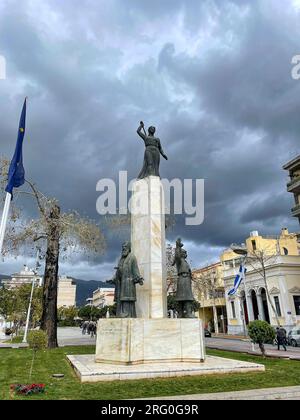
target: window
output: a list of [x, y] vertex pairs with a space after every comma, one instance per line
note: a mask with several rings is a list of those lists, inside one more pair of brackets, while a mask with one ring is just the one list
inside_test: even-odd
[[279, 297], [277, 296], [275, 296], [274, 299], [276, 310], [278, 316], [280, 317], [282, 316], [281, 312], [281, 308], [280, 306]]
[[236, 316], [235, 305], [233, 301], [231, 302], [232, 314], [232, 318], [234, 318], [235, 320]]
[[293, 296], [295, 308], [296, 314], [297, 315], [299, 316], [300, 314], [300, 296]]
[[252, 245], [253, 251], [256, 251], [257, 247], [256, 246], [256, 241], [254, 240], [250, 241], [252, 242]]
[[287, 248], [283, 247], [284, 255], [288, 255], [289, 253]]

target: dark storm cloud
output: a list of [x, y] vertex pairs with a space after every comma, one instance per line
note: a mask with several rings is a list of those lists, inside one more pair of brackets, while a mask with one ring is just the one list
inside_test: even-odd
[[[1, 154], [11, 156], [22, 100], [25, 95], [29, 95], [27, 143], [24, 152], [28, 177], [33, 178], [48, 195], [57, 196], [65, 209], [75, 209], [97, 220], [95, 183], [101, 178], [117, 178], [118, 170], [128, 170], [130, 180], [139, 172], [143, 157], [143, 147], [135, 133], [139, 121], [143, 119], [149, 124], [155, 124], [170, 161], [162, 163], [161, 176], [171, 178], [204, 178], [206, 183], [205, 198], [205, 223], [197, 228], [186, 227], [180, 217], [168, 236], [171, 241], [180, 234], [191, 247], [194, 266], [215, 258], [224, 246], [244, 240], [251, 230], [258, 229], [266, 234], [277, 233], [282, 226], [297, 229], [296, 223], [288, 216], [293, 199], [285, 191], [286, 176], [281, 169], [282, 164], [298, 153], [300, 83], [291, 79], [291, 57], [299, 52], [299, 1], [212, 1], [170, 0], [160, 1], [120, 0], [100, 1], [83, 0], [49, 1], [26, 0], [22, 2], [3, 0], [0, 5], [0, 52], [7, 60], [7, 80], [0, 82], [1, 136]], [[108, 236], [108, 249], [105, 257], [87, 265], [86, 278], [90, 277], [94, 266], [94, 277], [104, 278], [115, 263], [123, 236]], [[82, 256], [79, 263], [63, 267], [73, 269], [69, 274], [84, 276], [83, 269], [86, 259]], [[28, 199], [21, 202], [29, 215], [33, 211]]]

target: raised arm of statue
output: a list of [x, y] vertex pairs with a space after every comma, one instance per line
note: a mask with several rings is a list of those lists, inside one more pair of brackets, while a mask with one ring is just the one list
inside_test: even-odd
[[177, 271], [181, 263], [181, 250], [183, 246], [183, 245], [180, 238], [178, 238], [176, 242], [176, 246], [175, 251], [174, 261], [173, 265], [177, 264], [176, 265], [177, 267]]
[[145, 133], [143, 132], [144, 128], [144, 123], [141, 121], [140, 125], [137, 130], [137, 134], [145, 141], [146, 137]]

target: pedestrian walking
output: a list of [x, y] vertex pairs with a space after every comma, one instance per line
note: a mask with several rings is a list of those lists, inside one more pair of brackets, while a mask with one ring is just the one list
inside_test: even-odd
[[82, 334], [85, 335], [87, 331], [88, 325], [88, 321], [84, 321], [82, 325]]
[[89, 326], [89, 333], [92, 339], [93, 337], [94, 339], [94, 337], [96, 333], [96, 323], [94, 321], [90, 321]]
[[278, 347], [278, 351], [280, 351], [280, 346], [282, 346], [283, 347], [285, 351], [287, 351], [286, 346], [287, 339], [286, 338], [286, 334], [287, 334], [285, 329], [281, 326], [279, 327], [277, 327], [276, 331], [277, 343]]

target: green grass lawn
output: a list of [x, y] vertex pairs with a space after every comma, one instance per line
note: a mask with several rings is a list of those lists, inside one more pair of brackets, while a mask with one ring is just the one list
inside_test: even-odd
[[[263, 363], [266, 367], [266, 373], [256, 373], [234, 374], [178, 378], [174, 379], [156, 379], [132, 381], [121, 381], [91, 384], [81, 384], [75, 375], [66, 358], [66, 354], [93, 354], [95, 350], [94, 346], [61, 348], [54, 350], [38, 353], [36, 360], [33, 376], [30, 383], [28, 377], [32, 354], [30, 349], [0, 349], [0, 399], [94, 399], [101, 400], [124, 399], [160, 396], [164, 396], [231, 391], [284, 386], [293, 386], [300, 385], [300, 362], [278, 359], [263, 359], [259, 357], [215, 350], [209, 350], [207, 354], [258, 363]], [[46, 394], [37, 396], [23, 397], [12, 395], [9, 389], [10, 384], [20, 383], [25, 384], [34, 383], [46, 383], [47, 389]], [[66, 374], [64, 379], [53, 379], [51, 374], [60, 373]]]

